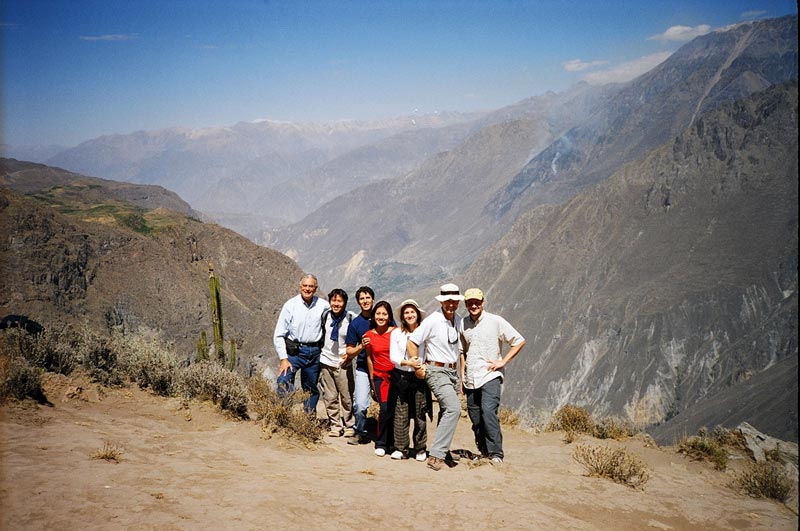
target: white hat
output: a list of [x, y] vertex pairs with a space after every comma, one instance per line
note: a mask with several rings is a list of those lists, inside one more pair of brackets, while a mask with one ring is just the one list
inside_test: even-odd
[[400, 303], [398, 307], [401, 313], [403, 311], [404, 307], [409, 305], [414, 307], [419, 313], [422, 318], [425, 313], [414, 299], [407, 299]]
[[459, 301], [463, 301], [464, 297], [460, 293], [460, 291], [457, 285], [451, 283], [440, 286], [440, 294], [435, 297], [436, 301], [443, 302], [449, 300]]

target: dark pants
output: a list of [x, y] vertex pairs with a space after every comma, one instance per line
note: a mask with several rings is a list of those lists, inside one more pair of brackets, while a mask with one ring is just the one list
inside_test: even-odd
[[468, 414], [471, 421], [477, 447], [481, 454], [490, 457], [504, 457], [502, 446], [502, 436], [498, 414], [502, 383], [500, 378], [494, 378], [477, 389], [466, 389], [467, 405]]
[[375, 448], [381, 448], [388, 451], [392, 443], [392, 416], [393, 412], [389, 407], [389, 397], [390, 391], [391, 373], [382, 373], [377, 371], [373, 371], [373, 377], [375, 396], [376, 400], [379, 405], [379, 413], [377, 431], [375, 443]]
[[279, 396], [283, 396], [288, 393], [294, 391], [294, 382], [296, 374], [300, 372], [302, 389], [310, 394], [304, 403], [304, 410], [308, 413], [315, 413], [320, 394], [318, 386], [318, 382], [320, 370], [320, 348], [302, 345], [287, 357], [292, 366], [293, 370], [278, 376], [277, 383], [277, 391]]

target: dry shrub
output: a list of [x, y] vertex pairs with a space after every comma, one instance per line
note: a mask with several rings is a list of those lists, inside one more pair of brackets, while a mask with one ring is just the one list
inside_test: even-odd
[[256, 376], [248, 379], [248, 388], [251, 414], [258, 420], [263, 422], [263, 426], [270, 434], [280, 432], [291, 438], [297, 439], [307, 445], [315, 443], [321, 440], [324, 432], [323, 424], [316, 419], [314, 415], [304, 412], [303, 404], [310, 394], [301, 390], [296, 390], [279, 396], [271, 384], [261, 376]]
[[91, 455], [91, 459], [103, 460], [118, 463], [121, 459], [122, 449], [113, 443], [106, 441], [104, 444], [103, 448], [98, 450]]
[[595, 423], [590, 414], [584, 409], [580, 407], [568, 404], [562, 407], [555, 412], [546, 429], [548, 431], [557, 431], [561, 430], [568, 433], [573, 432], [577, 434], [583, 433], [592, 435], [594, 433]]
[[9, 330], [6, 338], [8, 347], [13, 348], [13, 353], [26, 359], [31, 366], [38, 367], [46, 371], [69, 375], [80, 363], [78, 356], [80, 341], [78, 335], [72, 327], [64, 326], [58, 329], [48, 329], [36, 334], [30, 334], [20, 329]]
[[793, 483], [784, 466], [774, 461], [766, 461], [752, 464], [749, 468], [737, 474], [734, 478], [731, 486], [741, 490], [753, 497], [759, 498], [763, 497], [777, 500], [786, 503], [792, 491]]
[[622, 440], [633, 436], [638, 433], [633, 424], [628, 421], [614, 417], [604, 417], [595, 424], [593, 435], [600, 439], [607, 439]]
[[590, 476], [607, 478], [621, 484], [636, 488], [641, 486], [650, 479], [650, 471], [642, 460], [636, 456], [631, 454], [624, 448], [612, 449], [606, 446], [577, 445], [572, 457], [585, 468]]
[[716, 437], [708, 435], [707, 430], [704, 428], [700, 430], [698, 435], [688, 437], [684, 436], [679, 442], [677, 452], [686, 455], [692, 459], [706, 461], [712, 463], [715, 469], [724, 471], [727, 467], [728, 457], [728, 453]]
[[215, 362], [200, 362], [178, 372], [178, 380], [175, 385], [178, 392], [184, 399], [198, 398], [211, 400], [223, 410], [231, 413], [235, 416], [241, 418], [247, 418], [248, 393], [246, 384], [239, 375], [228, 370]]
[[48, 403], [42, 388], [42, 369], [33, 366], [24, 358], [20, 356], [10, 356], [4, 353], [0, 358], [0, 401], [10, 398], [21, 400], [31, 397], [41, 403]]
[[115, 347], [120, 353], [121, 364], [128, 378], [143, 388], [149, 388], [158, 395], [169, 396], [173, 394], [178, 378], [178, 371], [179, 363], [175, 355], [168, 346], [156, 338], [146, 339], [139, 336], [129, 336], [117, 335], [114, 339]]
[[518, 426], [520, 423], [520, 419], [518, 414], [512, 409], [508, 407], [504, 406], [500, 406], [498, 410], [498, 418], [501, 425], [512, 426]]

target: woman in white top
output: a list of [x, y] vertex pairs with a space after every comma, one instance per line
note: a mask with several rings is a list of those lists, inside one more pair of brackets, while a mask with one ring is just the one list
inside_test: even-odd
[[[390, 456], [394, 459], [405, 459], [409, 457], [409, 429], [411, 420], [414, 419], [413, 441], [416, 461], [426, 461], [427, 430], [426, 417], [430, 409], [430, 391], [422, 376], [418, 378], [406, 352], [407, 336], [418, 327], [424, 315], [417, 302], [408, 298], [399, 305], [400, 326], [392, 331], [390, 343], [390, 357], [396, 368], [392, 373], [392, 383], [390, 387], [389, 407], [394, 409], [394, 419], [393, 423], [395, 450]], [[424, 349], [420, 347], [419, 357], [424, 362]]]

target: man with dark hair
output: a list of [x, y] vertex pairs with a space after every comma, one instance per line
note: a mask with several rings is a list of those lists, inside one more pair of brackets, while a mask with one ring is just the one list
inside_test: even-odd
[[349, 437], [354, 435], [353, 425], [352, 398], [354, 387], [354, 376], [346, 357], [346, 336], [349, 323], [354, 316], [346, 308], [348, 296], [344, 290], [337, 288], [328, 293], [330, 309], [323, 312], [322, 323], [324, 342], [320, 358], [320, 374], [319, 383], [329, 423], [329, 436], [334, 437], [344, 436]]
[[300, 371], [302, 388], [311, 395], [304, 403], [305, 412], [316, 415], [316, 408], [319, 397], [318, 381], [320, 366], [320, 356], [322, 341], [322, 313], [330, 307], [328, 303], [315, 295], [318, 285], [316, 277], [311, 274], [304, 274], [300, 282], [299, 294], [286, 302], [283, 306], [278, 318], [274, 334], [274, 345], [280, 360], [279, 374], [277, 379], [278, 393], [284, 394], [293, 390], [296, 373]]
[[355, 366], [354, 399], [353, 410], [355, 419], [354, 430], [355, 434], [348, 439], [348, 444], [365, 444], [369, 442], [366, 427], [366, 415], [370, 402], [371, 387], [366, 360], [366, 346], [369, 342], [369, 338], [363, 337], [370, 327], [370, 318], [374, 300], [374, 292], [369, 286], [361, 286], [356, 292], [355, 297], [360, 309], [360, 314], [352, 319], [349, 324], [346, 337], [346, 363], [357, 357]]

